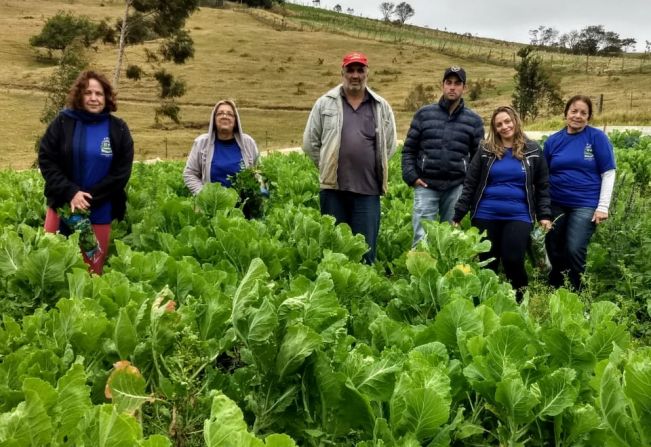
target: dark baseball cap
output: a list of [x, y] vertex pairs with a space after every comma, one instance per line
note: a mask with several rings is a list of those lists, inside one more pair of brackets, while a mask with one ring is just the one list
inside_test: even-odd
[[466, 84], [466, 73], [464, 69], [458, 66], [453, 66], [445, 69], [443, 80], [444, 81], [449, 77], [453, 75], [455, 75], [461, 80], [463, 84]]

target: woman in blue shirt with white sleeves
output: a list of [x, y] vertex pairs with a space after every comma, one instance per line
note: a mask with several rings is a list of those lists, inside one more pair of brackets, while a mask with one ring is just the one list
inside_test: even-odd
[[580, 290], [582, 277], [585, 270], [588, 245], [596, 226], [608, 218], [608, 213], [614, 185], [616, 164], [612, 145], [604, 132], [588, 125], [593, 113], [593, 106], [589, 97], [582, 95], [575, 95], [566, 102], [564, 113], [566, 127], [548, 138], [544, 145], [544, 155], [548, 163], [552, 214], [555, 223], [546, 238], [546, 246], [552, 267], [549, 277], [550, 284], [555, 287], [563, 286], [565, 274], [574, 290]]
[[547, 166], [540, 147], [537, 143], [526, 138], [523, 132], [520, 118], [512, 107], [503, 106], [497, 108], [492, 114], [488, 136], [474, 156], [465, 178], [462, 193], [455, 207], [453, 222], [458, 224], [467, 212], [471, 213], [472, 225], [485, 232], [491, 243], [490, 252], [479, 255], [482, 260], [494, 258], [487, 266], [496, 271], [501, 263], [506, 277], [516, 291], [516, 299], [521, 300], [524, 288], [529, 284], [525, 264], [525, 256], [534, 222], [538, 220], [545, 230], [551, 226], [550, 215]]

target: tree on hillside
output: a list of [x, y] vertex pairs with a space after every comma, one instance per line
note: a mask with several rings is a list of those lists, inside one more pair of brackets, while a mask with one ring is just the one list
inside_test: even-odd
[[400, 2], [395, 8], [395, 14], [399, 23], [403, 24], [415, 14], [415, 10], [413, 9], [411, 5], [405, 2]]
[[[80, 72], [88, 66], [88, 60], [83, 39], [75, 39], [64, 50], [55, 70], [50, 76], [46, 82], [45, 89], [48, 93], [45, 102], [40, 118], [40, 122], [47, 125], [54, 119], [64, 106], [70, 88]], [[36, 139], [35, 150], [38, 151], [41, 135]]]
[[519, 112], [523, 120], [532, 120], [538, 117], [541, 109], [545, 107], [556, 114], [562, 106], [562, 101], [559, 81], [553, 77], [551, 73], [544, 67], [542, 59], [538, 56], [534, 56], [532, 47], [524, 47], [517, 52], [520, 58], [520, 62], [516, 65], [515, 86], [514, 92], [512, 96], [514, 108]]
[[336, 12], [340, 13], [342, 12], [342, 8], [340, 4], [336, 4], [333, 8], [333, 11]]
[[[183, 29], [186, 19], [198, 8], [198, 0], [125, 0], [125, 8], [123, 17], [119, 25], [120, 33], [118, 53], [113, 82], [114, 88], [118, 88], [120, 75], [124, 53], [127, 44], [141, 43], [145, 38], [140, 41], [127, 40], [136, 23], [143, 26], [156, 36], [173, 40], [177, 39], [177, 34]], [[183, 63], [175, 61], [175, 63]]]
[[384, 2], [380, 4], [379, 8], [382, 15], [384, 21], [389, 22], [391, 21], [391, 16], [394, 14], [395, 4], [390, 2]]
[[51, 52], [53, 50], [59, 50], [63, 51], [71, 45], [75, 40], [79, 40], [87, 47], [96, 41], [101, 35], [99, 25], [88, 18], [83, 16], [76, 16], [71, 13], [61, 11], [48, 19], [38, 35], [32, 36], [29, 41], [31, 46], [45, 48]]

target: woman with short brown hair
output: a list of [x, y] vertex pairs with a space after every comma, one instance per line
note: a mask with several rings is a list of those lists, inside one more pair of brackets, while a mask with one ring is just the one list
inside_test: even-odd
[[88, 213], [98, 244], [98, 248], [90, 253], [82, 251], [84, 259], [94, 273], [101, 274], [108, 250], [112, 220], [124, 218], [126, 206], [126, 186], [130, 176], [134, 153], [132, 136], [125, 122], [110, 113], [117, 110], [115, 94], [108, 80], [103, 74], [89, 70], [80, 73], [69, 92], [65, 109], [59, 113], [49, 125], [39, 145], [38, 164], [45, 181], [45, 193], [48, 207], [45, 222], [45, 232], [58, 232], [68, 234], [72, 231], [61, 219], [57, 210], [69, 203], [71, 213], [79, 212]]

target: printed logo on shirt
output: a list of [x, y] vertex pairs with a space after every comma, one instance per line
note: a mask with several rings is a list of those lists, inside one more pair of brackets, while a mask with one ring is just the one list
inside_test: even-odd
[[112, 149], [109, 137], [105, 137], [102, 141], [100, 147], [100, 153], [105, 156], [113, 156]]
[[594, 159], [594, 155], [592, 145], [589, 143], [588, 142], [584, 148], [584, 159], [589, 160], [590, 160]]

